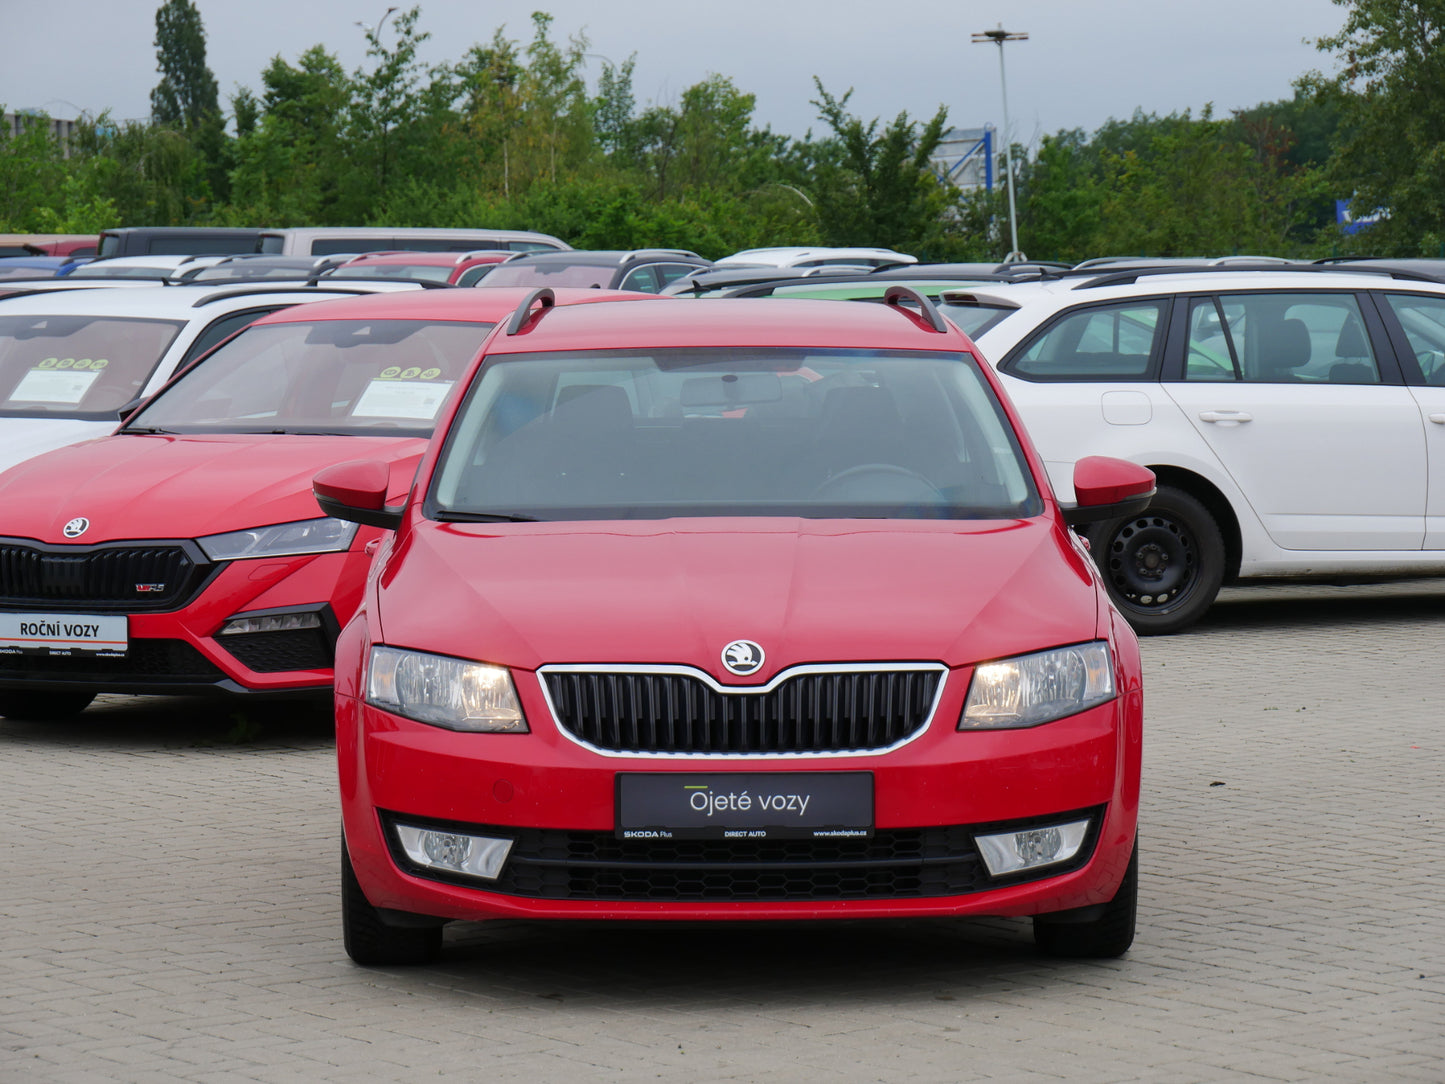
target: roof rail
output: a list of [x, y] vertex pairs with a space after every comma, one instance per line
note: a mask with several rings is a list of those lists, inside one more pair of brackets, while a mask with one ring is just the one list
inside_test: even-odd
[[690, 250], [663, 248], [644, 248], [625, 251], [622, 255], [621, 262], [625, 263], [637, 258], [650, 255], [670, 255], [702, 259], [698, 254]]
[[549, 287], [542, 287], [530, 292], [522, 301], [509, 318], [505, 331], [508, 336], [517, 335], [530, 317], [533, 305], [540, 302], [542, 313], [556, 305], [555, 292]]
[[884, 296], [885, 304], [901, 308], [904, 302], [916, 303], [919, 307], [921, 316], [930, 326], [933, 332], [946, 334], [949, 329], [948, 324], [930, 300], [910, 287], [899, 284], [889, 287]]
[[196, 299], [192, 304], [191, 308], [199, 308], [207, 304], [236, 297], [259, 296], [270, 294], [306, 292], [320, 292], [351, 296], [375, 293], [371, 290], [327, 285], [323, 287], [308, 281], [303, 283], [299, 282], [291, 285], [271, 285], [256, 287], [235, 287], [218, 290]]
[[[1242, 265], [1175, 265], [1135, 268], [1124, 271], [1100, 274], [1097, 270], [1087, 270], [1082, 274], [1087, 276], [1071, 288], [1077, 290], [1119, 285], [1132, 285], [1142, 278], [1164, 275], [1251, 273], [1268, 272], [1290, 274], [1298, 273], [1335, 275], [1343, 273], [1366, 274], [1411, 281], [1440, 282], [1441, 278], [1420, 273], [1388, 268], [1358, 267], [1344, 268], [1330, 265], [1304, 264], [1286, 266], [1277, 264], [1246, 264]], [[1073, 277], [1066, 274], [1059, 277]]]

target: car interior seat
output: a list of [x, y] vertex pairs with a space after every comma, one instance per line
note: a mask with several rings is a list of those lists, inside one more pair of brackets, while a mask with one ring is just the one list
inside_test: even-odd
[[1299, 381], [1298, 370], [1309, 363], [1311, 356], [1311, 343], [1308, 327], [1302, 319], [1287, 318], [1262, 323], [1256, 328], [1255, 356], [1252, 371], [1254, 381], [1274, 383]]

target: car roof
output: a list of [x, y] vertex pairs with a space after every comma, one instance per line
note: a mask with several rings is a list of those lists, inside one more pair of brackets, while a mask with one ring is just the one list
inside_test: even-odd
[[820, 300], [718, 299], [702, 305], [660, 298], [668, 303], [650, 306], [644, 314], [615, 305], [556, 307], [532, 318], [516, 333], [494, 337], [489, 346], [489, 353], [564, 350], [650, 348], [763, 347], [967, 350], [969, 341], [948, 324], [942, 332], [927, 329], [917, 312], [891, 305], [848, 305]]
[[707, 261], [691, 251], [668, 249], [639, 249], [635, 250], [574, 250], [562, 252], [536, 251], [519, 254], [507, 262], [562, 264], [570, 266], [619, 266], [625, 263], [646, 259], [694, 262], [705, 265]]
[[[261, 286], [245, 288], [222, 284], [160, 286], [145, 286], [115, 290], [104, 288], [40, 291], [0, 297], [0, 315], [53, 313], [58, 315], [129, 316], [156, 319], [189, 319], [209, 311], [219, 311], [275, 302], [310, 301], [318, 297], [349, 296], [374, 288], [362, 283], [349, 283], [345, 286]], [[404, 292], [420, 292], [403, 285]], [[395, 284], [384, 284], [395, 290]]]
[[515, 258], [518, 254], [509, 250], [488, 249], [467, 251], [423, 250], [385, 250], [354, 255], [339, 266], [343, 267], [361, 264], [412, 264], [430, 266], [459, 266], [467, 262], [498, 263]]
[[1432, 292], [1445, 288], [1445, 284], [1419, 276], [1391, 274], [1392, 269], [1382, 267], [1375, 273], [1368, 267], [1306, 266], [1296, 267], [1261, 267], [1253, 271], [1224, 265], [1214, 269], [1182, 268], [1097, 269], [1085, 273], [1031, 280], [991, 282], [956, 292], [971, 294], [995, 294], [1002, 297], [1025, 297], [1037, 294], [1066, 295], [1081, 302], [1091, 296], [1152, 296], [1160, 294], [1203, 292], [1306, 289], [1310, 290], [1421, 289]]
[[[263, 317], [257, 324], [265, 324], [332, 319], [381, 319], [479, 322], [498, 323], [512, 315], [520, 306], [539, 293], [538, 289], [525, 287], [499, 287], [488, 290], [412, 290], [345, 298], [308, 305], [305, 312], [286, 309]], [[664, 300], [653, 295], [622, 291], [576, 288], [561, 288], [551, 291], [558, 307], [608, 301]]]
[[916, 257], [884, 248], [864, 247], [787, 246], [740, 250], [716, 261], [721, 266], [747, 262], [779, 266], [789, 266], [804, 260], [818, 260], [843, 261], [850, 259], [886, 259], [899, 264], [916, 263]]

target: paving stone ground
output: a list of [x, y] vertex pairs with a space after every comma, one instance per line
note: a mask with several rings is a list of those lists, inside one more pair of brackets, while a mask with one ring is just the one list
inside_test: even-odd
[[753, 927], [500, 924], [449, 929], [443, 962], [427, 969], [359, 969], [340, 946], [336, 881], [338, 823], [328, 721], [314, 711], [236, 708], [199, 700], [109, 697], [67, 726], [0, 721], [0, 1082], [585, 1081], [1440, 1081], [1445, 1080], [1445, 725], [1445, 582], [1366, 587], [1233, 590], [1196, 631], [1145, 641], [1147, 724], [1139, 939], [1123, 960], [1067, 963], [1036, 956], [1024, 920], [924, 921]]

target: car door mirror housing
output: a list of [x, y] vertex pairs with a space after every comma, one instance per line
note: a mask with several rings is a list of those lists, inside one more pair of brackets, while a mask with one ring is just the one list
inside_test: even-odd
[[395, 530], [402, 520], [402, 508], [386, 506], [385, 502], [390, 482], [390, 470], [387, 463], [371, 460], [345, 462], [325, 468], [313, 477], [313, 492], [320, 508], [326, 515], [351, 522]]
[[1126, 460], [1102, 456], [1089, 456], [1076, 462], [1074, 472], [1075, 505], [1062, 508], [1065, 522], [1073, 526], [1138, 514], [1146, 510], [1155, 493], [1156, 479], [1152, 470]]

